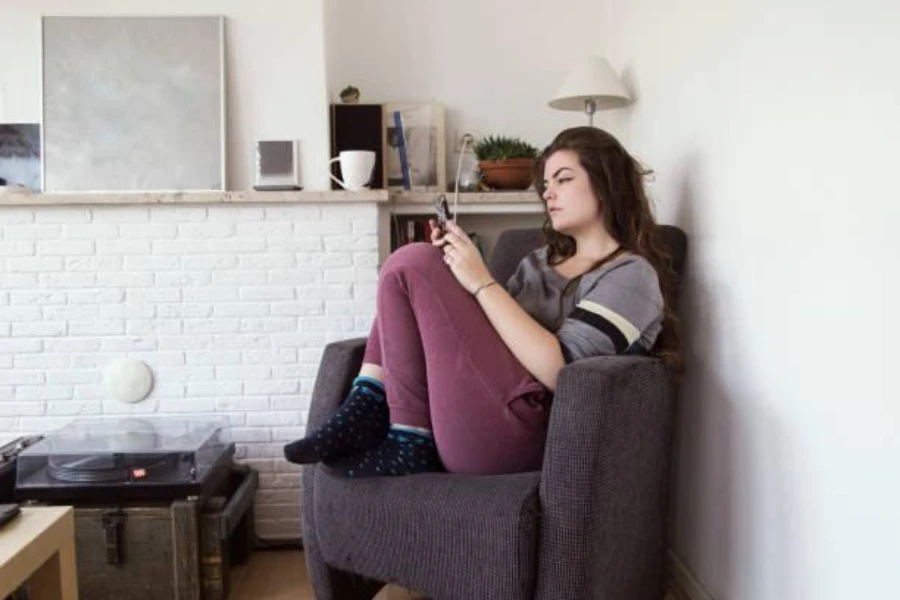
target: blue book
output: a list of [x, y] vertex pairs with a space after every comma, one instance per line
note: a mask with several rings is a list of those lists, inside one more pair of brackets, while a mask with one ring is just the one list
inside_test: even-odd
[[397, 137], [397, 143], [403, 181], [403, 188], [408, 190], [411, 189], [410, 175], [405, 137], [405, 133], [402, 124], [402, 117], [400, 111], [394, 111], [393, 115], [395, 128], [395, 134]]

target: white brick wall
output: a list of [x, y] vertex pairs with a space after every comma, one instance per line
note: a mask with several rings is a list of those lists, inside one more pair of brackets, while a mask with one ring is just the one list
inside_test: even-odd
[[[322, 349], [330, 341], [366, 335], [373, 317], [377, 258], [376, 204], [255, 206], [194, 206], [0, 207], [0, 426], [4, 434], [45, 432], [80, 417], [123, 414], [222, 415], [231, 423], [239, 457], [259, 470], [261, 477], [258, 512], [260, 536], [298, 536], [299, 471], [282, 458], [282, 444], [301, 435]], [[137, 405], [120, 404], [104, 397], [102, 370], [111, 362], [125, 356], [143, 359], [152, 368], [157, 382], [152, 395]]]

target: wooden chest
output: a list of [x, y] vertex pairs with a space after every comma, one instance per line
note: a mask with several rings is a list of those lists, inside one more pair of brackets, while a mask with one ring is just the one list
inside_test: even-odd
[[245, 560], [254, 541], [253, 506], [258, 483], [257, 471], [242, 465], [234, 465], [231, 470], [227, 493], [213, 496], [205, 501], [193, 497], [142, 506], [75, 506], [76, 552], [80, 599], [85, 600], [162, 600], [170, 598], [180, 600], [224, 600], [229, 594], [231, 563]]

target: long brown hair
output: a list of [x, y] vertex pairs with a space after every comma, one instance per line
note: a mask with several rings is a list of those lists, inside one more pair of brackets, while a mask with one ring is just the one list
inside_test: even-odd
[[[673, 310], [675, 299], [677, 275], [672, 267], [672, 259], [660, 246], [655, 236], [656, 224], [644, 186], [644, 178], [651, 173], [629, 154], [617, 139], [607, 132], [593, 127], [575, 127], [560, 132], [538, 157], [533, 166], [534, 185], [545, 206], [545, 219], [542, 227], [548, 246], [548, 262], [553, 265], [561, 263], [576, 253], [575, 239], [553, 229], [544, 197], [544, 168], [549, 157], [558, 151], [567, 150], [574, 152], [589, 177], [590, 184], [598, 201], [601, 217], [607, 231], [624, 249], [647, 259], [657, 272], [665, 304], [662, 319], [662, 329], [651, 352], [679, 374], [683, 367], [677, 317]], [[606, 258], [593, 265], [588, 272], [600, 266]], [[581, 275], [568, 283], [577, 285]]]

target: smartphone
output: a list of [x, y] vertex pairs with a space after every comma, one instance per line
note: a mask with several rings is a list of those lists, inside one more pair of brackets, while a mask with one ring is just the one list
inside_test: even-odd
[[0, 504], [0, 526], [1, 526], [10, 521], [20, 513], [20, 508], [18, 504]]
[[435, 197], [434, 201], [437, 223], [442, 235], [447, 232], [447, 222], [451, 220], [452, 216], [446, 198], [445, 194], [440, 194]]

